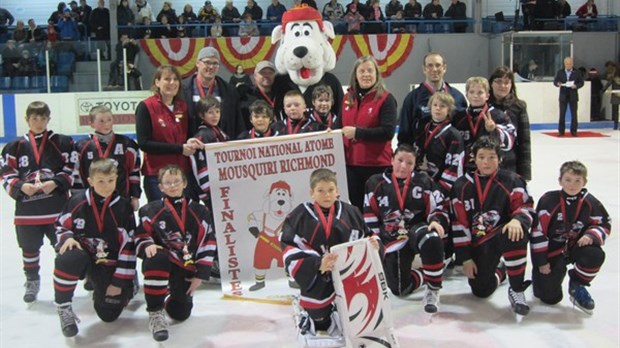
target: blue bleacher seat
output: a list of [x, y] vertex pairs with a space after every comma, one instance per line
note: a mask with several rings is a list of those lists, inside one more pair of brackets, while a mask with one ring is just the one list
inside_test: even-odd
[[34, 90], [36, 92], [40, 92], [42, 93], [47, 92], [47, 80], [46, 76], [35, 76], [30, 78], [30, 89]]
[[0, 90], [7, 90], [11, 88], [11, 78], [8, 76], [4, 77], [0, 77]]
[[68, 92], [69, 86], [69, 79], [67, 76], [61, 75], [53, 75], [55, 76], [51, 76], [51, 92]]
[[14, 90], [25, 90], [29, 88], [29, 77], [27, 76], [16, 76], [12, 78], [11, 88]]

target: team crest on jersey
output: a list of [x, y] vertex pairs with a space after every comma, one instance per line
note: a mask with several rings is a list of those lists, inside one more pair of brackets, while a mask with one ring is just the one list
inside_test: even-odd
[[123, 145], [121, 144], [116, 144], [115, 148], [114, 155], [122, 155], [124, 154]]
[[93, 160], [94, 156], [93, 152], [87, 152], [87, 159], [89, 160]]
[[480, 237], [485, 236], [488, 232], [489, 234], [498, 223], [500, 219], [500, 216], [498, 212], [493, 210], [475, 215], [473, 221], [474, 221], [473, 232], [476, 236]]

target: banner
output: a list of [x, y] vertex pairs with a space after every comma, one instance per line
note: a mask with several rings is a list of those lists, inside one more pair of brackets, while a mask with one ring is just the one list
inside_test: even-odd
[[348, 196], [342, 135], [341, 131], [331, 131], [210, 144], [206, 145], [206, 154], [209, 173], [222, 286], [223, 295], [228, 298], [257, 300], [278, 303], [290, 303], [292, 295], [300, 293], [288, 280], [284, 270], [279, 236], [285, 217], [298, 205], [310, 199], [309, 176], [315, 169], [328, 168], [337, 173], [338, 185], [342, 200], [348, 201]]
[[376, 59], [383, 77], [387, 77], [391, 75], [393, 71], [399, 68], [409, 56], [413, 47], [413, 34], [379, 34], [377, 35], [354, 35], [349, 38], [353, 50], [356, 54], [358, 58], [367, 55], [371, 55]]

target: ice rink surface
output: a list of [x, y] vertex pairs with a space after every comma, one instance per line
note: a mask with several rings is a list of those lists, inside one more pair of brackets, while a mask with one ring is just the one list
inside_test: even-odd
[[[423, 312], [421, 303], [423, 292], [416, 292], [405, 299], [392, 299], [396, 333], [402, 348], [443, 347], [510, 347], [527, 348], [550, 347], [620, 347], [620, 298], [618, 221], [620, 217], [620, 131], [599, 130], [608, 137], [570, 139], [549, 137], [538, 131], [532, 132], [533, 172], [534, 179], [529, 184], [529, 192], [536, 200], [546, 191], [559, 188], [557, 181], [560, 164], [565, 161], [579, 159], [589, 168], [588, 188], [606, 207], [612, 218], [612, 232], [605, 245], [606, 261], [589, 290], [596, 302], [594, 314], [590, 316], [573, 307], [566, 295], [559, 305], [548, 306], [533, 298], [530, 286], [526, 293], [531, 312], [519, 324], [510, 310], [507, 295], [508, 287], [505, 283], [487, 300], [476, 299], [470, 293], [465, 277], [459, 271], [444, 281], [438, 313], [431, 317]], [[0, 249], [0, 348], [109, 347], [205, 347], [255, 348], [297, 347], [292, 307], [288, 306], [221, 299], [220, 285], [204, 284], [194, 297], [194, 312], [187, 321], [170, 325], [170, 339], [161, 344], [154, 342], [148, 329], [148, 320], [142, 290], [115, 323], [102, 323], [95, 314], [89, 294], [78, 285], [72, 308], [81, 320], [78, 337], [66, 340], [62, 335], [53, 299], [52, 273], [54, 253], [48, 245], [42, 249], [42, 283], [38, 301], [28, 308], [22, 301], [24, 277], [21, 268], [21, 256], [13, 231], [13, 202], [6, 193], [0, 193], [2, 235]], [[527, 279], [531, 275], [528, 266]]]

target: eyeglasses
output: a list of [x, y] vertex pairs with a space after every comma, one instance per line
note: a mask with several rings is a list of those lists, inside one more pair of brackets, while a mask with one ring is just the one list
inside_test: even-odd
[[183, 183], [183, 180], [176, 180], [172, 181], [163, 181], [161, 184], [166, 187], [173, 187], [179, 185]]

